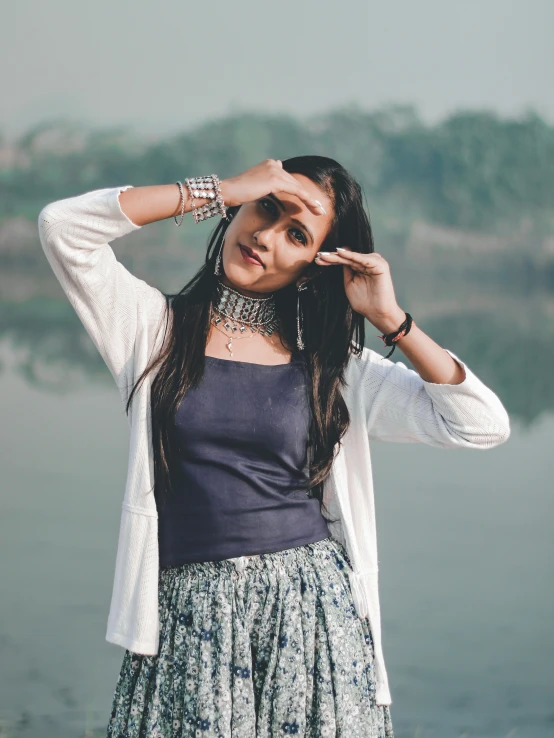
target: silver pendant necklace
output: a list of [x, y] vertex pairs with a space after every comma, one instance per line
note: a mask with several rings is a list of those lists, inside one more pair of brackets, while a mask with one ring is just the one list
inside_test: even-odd
[[[218, 279], [217, 290], [217, 295], [212, 305], [210, 322], [228, 337], [227, 348], [233, 358], [232, 342], [234, 338], [250, 338], [257, 333], [271, 336], [278, 325], [274, 293], [270, 293], [268, 297], [262, 298], [257, 298], [244, 295], [226, 285]], [[246, 333], [249, 327], [251, 333]], [[219, 324], [223, 324], [224, 331]]]

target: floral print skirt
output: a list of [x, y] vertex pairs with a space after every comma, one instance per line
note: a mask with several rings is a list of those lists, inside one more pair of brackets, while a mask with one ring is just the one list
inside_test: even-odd
[[351, 565], [345, 549], [333, 536], [322, 540], [286, 550], [247, 557], [187, 564], [159, 569], [160, 642], [158, 655], [142, 655], [126, 650], [115, 692], [106, 738], [274, 738], [294, 735], [300, 738], [394, 738], [389, 705], [375, 705], [373, 645], [368, 619], [357, 617], [347, 573]]

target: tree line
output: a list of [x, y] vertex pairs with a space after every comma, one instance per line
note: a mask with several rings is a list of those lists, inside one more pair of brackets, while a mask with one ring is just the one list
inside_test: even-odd
[[0, 218], [22, 215], [34, 217], [44, 202], [93, 189], [127, 183], [136, 185], [171, 182], [178, 178], [216, 171], [221, 178], [229, 177], [268, 157], [283, 159], [302, 154], [317, 154], [332, 157], [349, 169], [362, 186], [370, 214], [382, 223], [406, 227], [417, 218], [459, 228], [506, 234], [526, 221], [543, 236], [554, 233], [554, 127], [530, 110], [519, 118], [505, 119], [491, 111], [469, 110], [456, 112], [435, 125], [424, 125], [413, 106], [396, 105], [370, 111], [352, 105], [304, 119], [279, 114], [243, 113], [210, 120], [175, 135], [153, 140], [138, 136], [129, 126], [92, 131], [83, 124], [58, 120], [44, 122], [23, 133], [12, 145], [0, 165]]

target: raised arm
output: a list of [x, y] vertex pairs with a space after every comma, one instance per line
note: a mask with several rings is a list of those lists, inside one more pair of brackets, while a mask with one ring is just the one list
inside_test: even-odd
[[141, 228], [121, 209], [119, 197], [130, 191], [133, 186], [128, 186], [100, 189], [50, 203], [41, 210], [38, 219], [38, 228], [41, 245], [52, 268], [65, 293], [113, 376], [122, 396], [125, 397], [133, 377], [135, 341], [140, 327], [150, 335], [149, 326], [157, 325], [166, 307], [166, 298], [160, 291], [130, 273], [117, 259], [109, 243], [116, 239]]
[[356, 398], [361, 403], [365, 418], [369, 437], [373, 439], [394, 442], [419, 442], [438, 447], [488, 449], [504, 443], [510, 437], [510, 423], [508, 415], [499, 397], [477, 377], [469, 367], [448, 349], [442, 349], [452, 361], [459, 365], [464, 374], [463, 381], [453, 384], [428, 382], [401, 361], [394, 362], [365, 347], [360, 357], [353, 357], [350, 381], [355, 384]]
[[[365, 413], [369, 436], [376, 439], [403, 442], [424, 442], [435, 446], [489, 448], [505, 442], [511, 433], [508, 415], [499, 398], [452, 352], [441, 347], [414, 323], [409, 332], [395, 344], [412, 362], [417, 371], [410, 370], [403, 362], [392, 362], [365, 347], [360, 357], [353, 357], [349, 381]], [[343, 267], [346, 294], [353, 309], [363, 315], [380, 331], [387, 334], [397, 331], [407, 315], [397, 304], [388, 263], [379, 253], [358, 253], [347, 248], [321, 256], [317, 262], [328, 267], [339, 265]]]

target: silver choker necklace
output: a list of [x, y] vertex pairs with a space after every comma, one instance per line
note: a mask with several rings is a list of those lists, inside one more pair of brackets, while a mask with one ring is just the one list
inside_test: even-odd
[[216, 315], [211, 321], [218, 327], [225, 317], [224, 328], [233, 332], [239, 331], [242, 335], [249, 327], [253, 333], [257, 332], [261, 335], [272, 335], [278, 324], [276, 312], [274, 293], [265, 298], [257, 298], [244, 295], [229, 287], [218, 279], [217, 290], [217, 296], [213, 304], [213, 309]]

